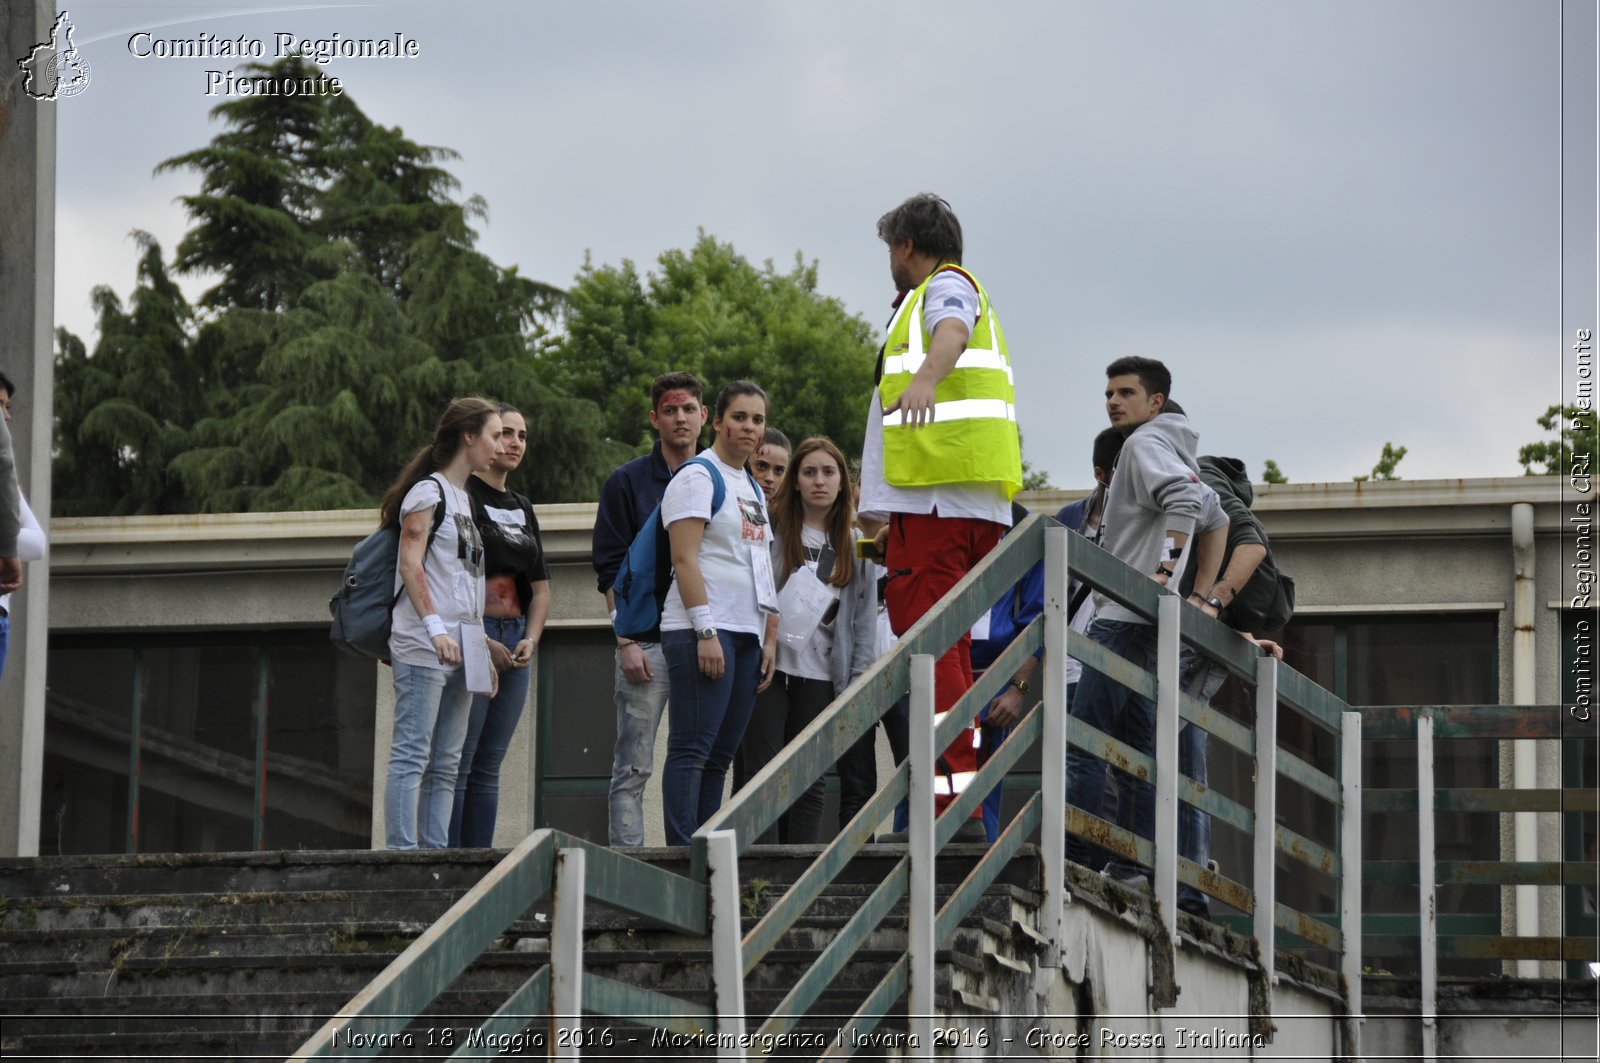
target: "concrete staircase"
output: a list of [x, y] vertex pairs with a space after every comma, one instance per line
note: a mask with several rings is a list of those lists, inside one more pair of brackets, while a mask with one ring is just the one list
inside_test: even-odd
[[[322, 1024], [497, 862], [500, 854], [485, 850], [411, 853], [341, 852], [74, 857], [0, 861], [0, 1050], [5, 1059], [171, 1058], [282, 1059]], [[957, 1016], [1001, 1009], [995, 986], [1024, 985], [1034, 945], [1025, 931], [1039, 891], [1037, 854], [1030, 847], [1012, 861], [940, 957], [937, 995], [940, 1012]], [[545, 902], [531, 910], [441, 996], [393, 1055], [446, 1057], [548, 957], [549, 913]], [[705, 1004], [712, 998], [708, 941], [684, 936], [590, 903], [586, 917], [585, 960], [587, 971]], [[768, 1015], [905, 850], [877, 845], [862, 853], [745, 982], [752, 1031]], [[799, 1028], [833, 1037], [904, 948], [904, 905], [892, 912]], [[759, 846], [740, 860], [747, 928], [809, 864], [815, 851]], [[650, 1030], [592, 1016], [586, 1055], [651, 1055]], [[984, 851], [980, 846], [950, 846], [940, 861], [940, 895], [953, 889]], [[640, 857], [681, 874], [688, 870], [683, 850], [638, 850]], [[892, 1032], [904, 1025], [891, 1017], [879, 1029]], [[535, 1017], [533, 1035], [542, 1036], [547, 1024]]]

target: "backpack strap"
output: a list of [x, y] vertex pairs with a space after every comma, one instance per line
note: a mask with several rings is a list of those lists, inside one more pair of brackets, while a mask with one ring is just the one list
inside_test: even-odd
[[[707, 468], [712, 484], [711, 516], [714, 517], [720, 510], [726, 499], [726, 484], [720, 472], [714, 463], [700, 455], [686, 461], [683, 465], [697, 464]], [[752, 475], [752, 483], [755, 483]]]

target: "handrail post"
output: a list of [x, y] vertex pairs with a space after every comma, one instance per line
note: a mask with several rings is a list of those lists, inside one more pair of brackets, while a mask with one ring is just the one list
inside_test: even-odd
[[1347, 987], [1350, 1020], [1347, 1027], [1353, 1043], [1345, 1055], [1354, 1063], [1360, 1063], [1360, 1026], [1364, 1023], [1363, 1002], [1363, 934], [1362, 873], [1363, 851], [1362, 810], [1362, 713], [1348, 710], [1342, 716], [1340, 771], [1341, 797], [1340, 834], [1342, 970]]
[[583, 980], [582, 959], [584, 923], [586, 854], [580, 847], [558, 849], [555, 859], [555, 881], [550, 950], [551, 981], [549, 1045], [551, 1057], [577, 1059], [579, 1055], [583, 1017], [582, 992]]
[[909, 961], [908, 1026], [912, 1044], [933, 1045], [936, 853], [934, 847], [934, 785], [937, 752], [934, 747], [935, 715], [935, 657], [917, 653], [910, 658], [910, 755], [909, 816], [910, 868], [907, 940]]
[[1053, 526], [1045, 529], [1044, 671], [1041, 750], [1043, 899], [1040, 917], [1047, 947], [1040, 966], [1060, 967], [1066, 894], [1065, 883], [1065, 770], [1067, 719], [1067, 668], [1070, 619], [1068, 615], [1070, 578], [1069, 559], [1071, 533], [1065, 527]]
[[708, 890], [717, 1030], [719, 1037], [718, 1059], [743, 1060], [747, 1057], [740, 1041], [746, 1031], [742, 950], [742, 932], [737, 837], [733, 830], [709, 832], [706, 837], [706, 853], [709, 877]]
[[1278, 981], [1276, 970], [1276, 858], [1277, 734], [1278, 730], [1277, 691], [1278, 660], [1270, 654], [1259, 658], [1256, 665], [1255, 737], [1254, 882], [1254, 931], [1270, 1004], [1272, 988]]
[[1154, 750], [1155, 754], [1154, 895], [1157, 899], [1164, 928], [1175, 948], [1180, 946], [1176, 917], [1178, 817], [1179, 710], [1178, 706], [1179, 684], [1180, 622], [1183, 600], [1173, 593], [1161, 595], [1158, 608], [1157, 659], [1157, 689]]
[[1418, 866], [1420, 926], [1421, 998], [1423, 1059], [1437, 1059], [1437, 927], [1433, 718], [1425, 713], [1418, 716], [1417, 723]]

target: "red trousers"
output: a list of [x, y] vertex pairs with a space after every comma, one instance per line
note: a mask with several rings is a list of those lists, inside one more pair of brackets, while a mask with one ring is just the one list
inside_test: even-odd
[[[902, 636], [969, 572], [1000, 540], [1006, 527], [986, 520], [897, 513], [892, 516], [885, 552], [885, 565], [889, 573], [884, 598], [893, 632]], [[973, 724], [969, 723], [941, 758], [935, 797], [936, 813], [941, 811], [965, 788], [978, 767]], [[947, 713], [973, 684], [969, 634], [964, 632], [959, 641], [937, 660], [935, 667], [935, 713]], [[971, 818], [981, 818], [981, 810], [974, 811]]]

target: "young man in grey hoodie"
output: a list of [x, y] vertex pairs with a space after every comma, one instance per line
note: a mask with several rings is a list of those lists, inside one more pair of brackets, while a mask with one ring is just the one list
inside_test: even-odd
[[[1215, 615], [1203, 602], [1215, 582], [1229, 524], [1215, 493], [1201, 481], [1195, 455], [1198, 436], [1179, 406], [1170, 400], [1171, 374], [1159, 360], [1128, 356], [1107, 366], [1106, 407], [1112, 426], [1127, 433], [1105, 500], [1102, 546], [1137, 571], [1147, 573], [1163, 586], [1180, 578], [1185, 565], [1194, 565], [1196, 592], [1189, 600]], [[1154, 703], [1086, 665], [1069, 709], [1069, 714], [1149, 755], [1154, 755]], [[1157, 637], [1155, 625], [1107, 596], [1096, 593], [1096, 618], [1088, 633], [1093, 640], [1151, 672], [1155, 670]], [[1068, 803], [1098, 816], [1105, 793], [1105, 762], [1072, 746], [1068, 752]], [[1115, 823], [1148, 840], [1154, 835], [1154, 792], [1150, 783], [1126, 779], [1116, 802]], [[1209, 857], [1209, 817], [1188, 805], [1179, 804], [1179, 853], [1204, 867]], [[1179, 732], [1179, 770], [1200, 784], [1206, 783], [1205, 732], [1186, 723]], [[1068, 859], [1095, 867], [1108, 854], [1080, 838], [1068, 836]], [[1107, 867], [1108, 874], [1125, 882], [1149, 877], [1149, 870], [1117, 856]], [[1179, 908], [1196, 915], [1210, 912], [1204, 893], [1180, 883]]]

